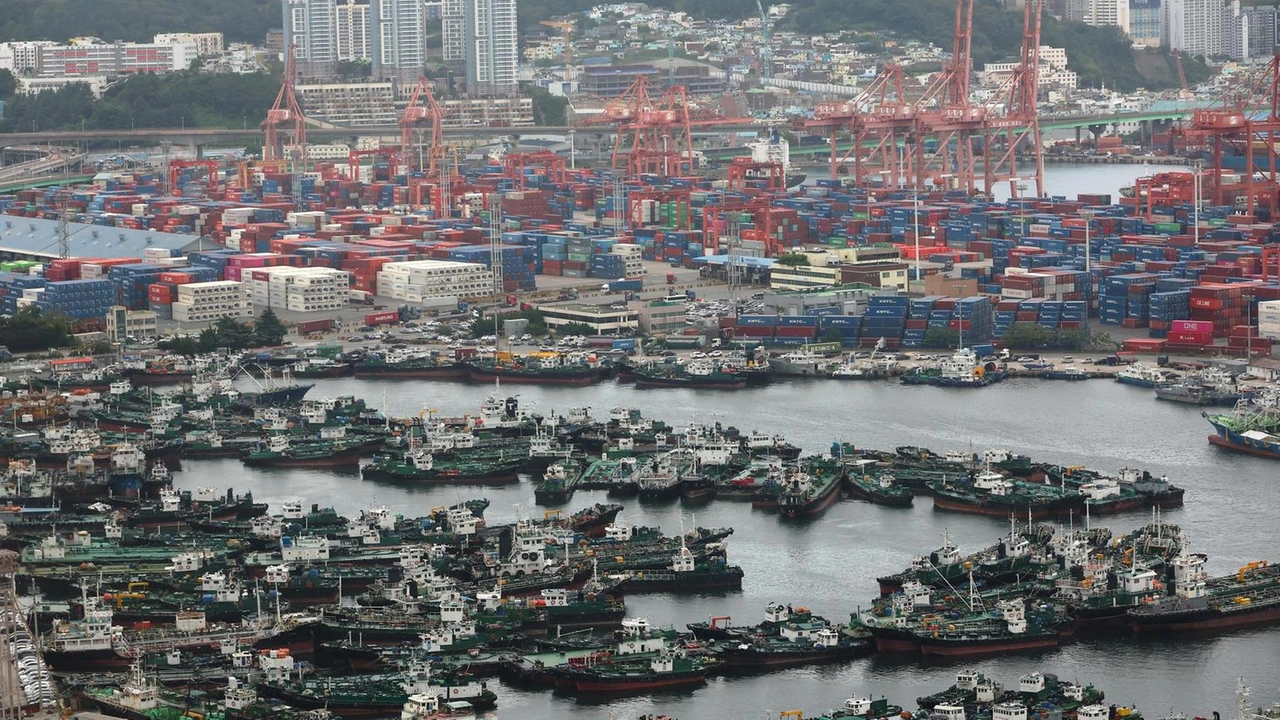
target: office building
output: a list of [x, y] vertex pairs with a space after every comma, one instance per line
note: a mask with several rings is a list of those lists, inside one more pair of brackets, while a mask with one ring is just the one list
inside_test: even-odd
[[310, 83], [300, 84], [295, 87], [298, 99], [307, 117], [348, 127], [393, 126], [398, 122], [395, 91], [392, 81], [365, 81], [344, 83]]
[[1161, 33], [1162, 15], [1161, 0], [1129, 0], [1129, 34], [1135, 44], [1148, 47], [1158, 47], [1161, 42]]
[[422, 0], [371, 0], [370, 9], [372, 73], [375, 79], [397, 79], [407, 82], [414, 82], [423, 74], [426, 62], [425, 34], [426, 30], [425, 9]]
[[327, 78], [335, 75], [338, 58], [337, 49], [336, 5], [335, 0], [282, 0], [285, 49], [294, 45], [297, 73], [302, 78]]
[[362, 61], [371, 59], [370, 14], [370, 7], [367, 3], [359, 4], [352, 0], [346, 0], [335, 7], [336, 15], [335, 19], [337, 50], [337, 60], [342, 61]]
[[516, 0], [444, 0], [442, 7], [443, 46], [445, 60], [456, 74], [464, 76], [467, 92], [474, 95], [507, 95], [515, 93], [518, 88], [518, 45]]
[[1233, 5], [1217, 0], [1165, 0], [1162, 4], [1162, 45], [1189, 56], [1223, 56], [1232, 54], [1232, 41], [1234, 18]]

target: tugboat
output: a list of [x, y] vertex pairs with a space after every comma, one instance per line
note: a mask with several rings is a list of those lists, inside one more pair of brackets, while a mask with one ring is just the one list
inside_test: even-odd
[[1209, 367], [1188, 376], [1177, 382], [1164, 382], [1155, 386], [1154, 391], [1157, 399], [1190, 404], [1216, 406], [1231, 406], [1237, 403], [1242, 396], [1241, 386], [1234, 375], [1214, 367]]

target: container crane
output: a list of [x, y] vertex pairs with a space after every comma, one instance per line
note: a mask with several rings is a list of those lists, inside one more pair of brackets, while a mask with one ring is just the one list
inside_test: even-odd
[[[401, 160], [408, 166], [434, 175], [446, 165], [449, 152], [444, 143], [443, 132], [443, 110], [434, 97], [428, 80], [421, 76], [411, 95], [409, 102], [399, 120], [401, 134], [400, 147]], [[421, 154], [422, 144], [418, 137], [419, 133], [427, 137], [427, 151], [425, 159]]]
[[[1041, 33], [1041, 20], [1044, 0], [1027, 0], [1023, 9], [1023, 35], [1020, 62], [1008, 79], [991, 97], [987, 106], [983, 143], [983, 191], [989, 194], [998, 182], [1009, 181], [1010, 197], [1018, 197], [1024, 181], [1034, 181], [1036, 197], [1044, 197], [1043, 149], [1038, 117], [1039, 53]], [[1017, 153], [1021, 149], [1032, 154], [1032, 167], [1025, 169], [1019, 166]], [[1003, 115], [996, 112], [997, 106], [1003, 106]]]
[[287, 160], [290, 155], [282, 144], [287, 139], [290, 145], [301, 149], [301, 157], [305, 161], [306, 133], [306, 120], [295, 94], [296, 66], [296, 46], [292, 43], [287, 47], [284, 78], [274, 103], [261, 125], [264, 132], [263, 157], [265, 161]]

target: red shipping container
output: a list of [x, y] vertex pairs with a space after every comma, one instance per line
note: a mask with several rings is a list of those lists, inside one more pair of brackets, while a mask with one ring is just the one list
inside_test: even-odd
[[373, 326], [397, 322], [399, 321], [399, 313], [395, 311], [384, 311], [366, 314], [364, 318], [365, 324]]
[[1169, 329], [1174, 332], [1180, 332], [1201, 333], [1212, 332], [1213, 326], [1212, 322], [1192, 320], [1173, 320]]
[[1171, 343], [1190, 345], [1206, 345], [1212, 343], [1212, 333], [1169, 332], [1168, 341]]

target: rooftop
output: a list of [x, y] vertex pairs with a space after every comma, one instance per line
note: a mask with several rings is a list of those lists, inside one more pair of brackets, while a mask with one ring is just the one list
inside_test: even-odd
[[[160, 248], [185, 252], [197, 250], [217, 249], [226, 247], [212, 241], [191, 235], [76, 223], [68, 223], [70, 258], [101, 258], [142, 257], [147, 248]], [[57, 220], [3, 216], [0, 220], [0, 251], [33, 257], [55, 259], [60, 257]]]

